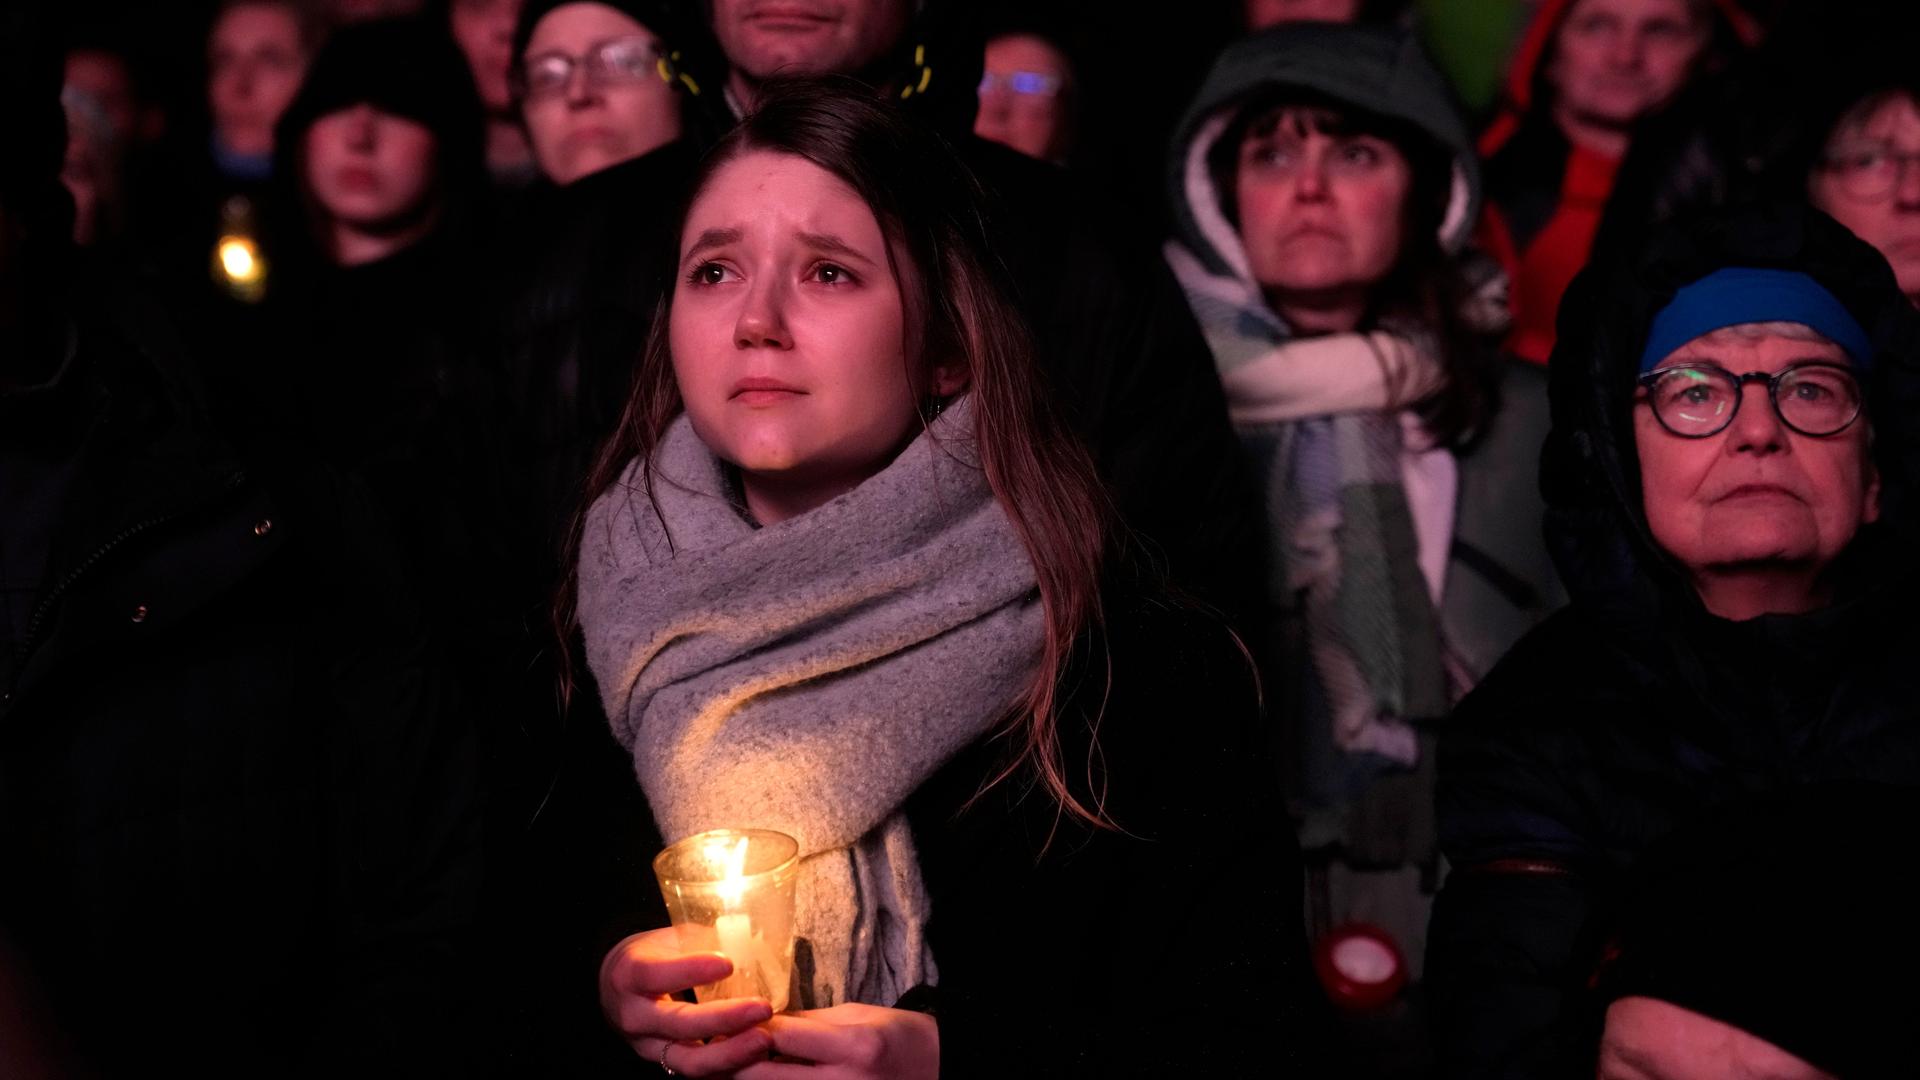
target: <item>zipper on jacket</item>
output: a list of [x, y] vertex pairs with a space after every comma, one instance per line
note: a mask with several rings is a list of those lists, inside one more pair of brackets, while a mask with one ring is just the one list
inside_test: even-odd
[[36, 605], [28, 624], [26, 637], [15, 657], [16, 665], [10, 675], [6, 689], [0, 693], [0, 708], [10, 704], [29, 660], [39, 643], [45, 623], [62, 596], [93, 568], [120, 546], [149, 531], [198, 511], [221, 496], [238, 488], [246, 479], [244, 471], [229, 474], [226, 484], [218, 494], [158, 516], [141, 521], [127, 528], [93, 551], [57, 582]]

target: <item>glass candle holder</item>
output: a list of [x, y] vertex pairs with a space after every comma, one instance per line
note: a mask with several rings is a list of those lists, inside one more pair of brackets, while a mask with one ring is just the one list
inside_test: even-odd
[[719, 829], [696, 834], [670, 845], [652, 863], [683, 952], [721, 952], [733, 963], [733, 973], [720, 982], [694, 987], [698, 1001], [757, 996], [767, 999], [776, 1013], [787, 1007], [793, 965], [795, 890], [798, 867], [798, 842], [776, 831]]

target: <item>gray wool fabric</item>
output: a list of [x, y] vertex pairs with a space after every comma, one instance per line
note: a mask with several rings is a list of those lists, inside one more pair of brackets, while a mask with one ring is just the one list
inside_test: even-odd
[[1037, 670], [1043, 642], [1042, 611], [1031, 561], [977, 463], [969, 403], [963, 397], [880, 473], [820, 508], [772, 526], [755, 527], [736, 504], [723, 466], [681, 416], [659, 446], [651, 503], [638, 461], [589, 512], [580, 557], [579, 611], [588, 653], [614, 733], [633, 756], [636, 775], [667, 841], [712, 828], [770, 828], [793, 835], [801, 848], [795, 995], [802, 1008], [853, 1002], [890, 1006], [908, 989], [938, 980], [927, 938], [928, 901], [903, 803], [939, 767], [1001, 722]]

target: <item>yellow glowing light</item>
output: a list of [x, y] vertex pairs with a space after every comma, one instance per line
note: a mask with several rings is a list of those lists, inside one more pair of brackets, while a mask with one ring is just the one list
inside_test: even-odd
[[742, 836], [731, 841], [715, 840], [706, 844], [703, 853], [711, 865], [723, 869], [724, 877], [717, 884], [717, 890], [723, 900], [730, 905], [737, 905], [743, 897], [746, 885], [744, 869], [748, 851], [749, 838]]
[[218, 246], [218, 257], [222, 268], [228, 278], [237, 283], [250, 283], [258, 280], [262, 271], [251, 240], [243, 237], [223, 237]]

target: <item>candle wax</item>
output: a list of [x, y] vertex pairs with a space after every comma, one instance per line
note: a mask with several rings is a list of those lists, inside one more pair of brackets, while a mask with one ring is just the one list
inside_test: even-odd
[[734, 973], [723, 984], [730, 996], [747, 996], [766, 991], [754, 989], [763, 976], [756, 970], [750, 918], [745, 912], [719, 915], [716, 925], [720, 952], [734, 964]]

